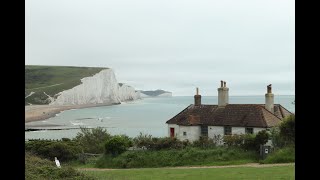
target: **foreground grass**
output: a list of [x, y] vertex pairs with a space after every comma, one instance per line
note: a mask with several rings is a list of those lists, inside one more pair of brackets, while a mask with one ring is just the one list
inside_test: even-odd
[[295, 179], [294, 166], [290, 165], [289, 166], [267, 167], [242, 167], [207, 169], [167, 169], [163, 168], [145, 169], [123, 170], [96, 171], [82, 171], [86, 174], [94, 177], [98, 179], [102, 179], [131, 180], [146, 180], [153, 179], [151, 180], [170, 179], [196, 180], [203, 179], [247, 179], [245, 180], [252, 179], [269, 179], [284, 179], [288, 180]]
[[268, 156], [267, 157], [267, 158], [262, 161], [260, 162], [264, 164], [282, 163], [286, 163], [295, 162], [295, 148], [293, 147], [285, 147], [287, 148], [280, 149], [274, 152]]
[[184, 166], [197, 165], [231, 165], [244, 164], [249, 163], [258, 162], [258, 157], [257, 153], [249, 151], [245, 151], [241, 149], [234, 148], [216, 147], [217, 148], [210, 149], [188, 148], [180, 150], [170, 150], [148, 151], [128, 151], [116, 157], [112, 157], [111, 155], [106, 155], [100, 158], [96, 163], [95, 167], [102, 168], [139, 168], [162, 167]]

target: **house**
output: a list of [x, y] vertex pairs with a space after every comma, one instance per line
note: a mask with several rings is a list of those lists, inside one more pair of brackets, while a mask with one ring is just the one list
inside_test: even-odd
[[280, 123], [282, 119], [292, 114], [292, 113], [279, 104], [274, 104], [274, 96], [272, 93], [271, 84], [267, 86], [267, 92], [265, 95], [265, 104], [229, 104], [229, 89], [224, 81], [221, 81], [221, 86], [218, 90], [218, 105], [209, 105], [201, 104], [201, 96], [197, 87], [197, 89], [194, 98], [194, 102], [172, 118], [166, 122], [168, 125], [168, 135], [171, 137], [175, 137], [180, 140], [186, 140], [193, 141], [197, 140], [202, 136], [206, 136], [209, 138], [213, 138], [218, 136], [222, 137], [225, 135], [237, 134], [256, 133], [262, 130], [266, 130]]

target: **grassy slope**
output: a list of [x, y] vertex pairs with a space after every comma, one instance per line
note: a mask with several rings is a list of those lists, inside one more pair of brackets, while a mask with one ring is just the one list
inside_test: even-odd
[[214, 179], [244, 179], [249, 180], [264, 179], [268, 180], [273, 179], [295, 179], [294, 166], [290, 165], [291, 166], [267, 167], [261, 167], [257, 168], [253, 167], [222, 168], [212, 169], [167, 169], [163, 168], [159, 169], [146, 169], [124, 170], [100, 171], [82, 171], [86, 174], [93, 176], [98, 179], [115, 179], [120, 180], [124, 179], [137, 180], [147, 180], [151, 179], [155, 180], [162, 179], [181, 179], [185, 180]]
[[[84, 67], [58, 66], [43, 66], [25, 65], [25, 95], [27, 95], [31, 92], [36, 92], [31, 96], [25, 99], [26, 104], [30, 103], [33, 104], [46, 104], [47, 102], [43, 101], [48, 97], [42, 92], [46, 92], [48, 95], [53, 96], [58, 93], [64, 90], [70, 89], [80, 84], [82, 82], [79, 80], [85, 77], [92, 76], [102, 70], [108, 68]], [[50, 86], [52, 87], [45, 87]]]

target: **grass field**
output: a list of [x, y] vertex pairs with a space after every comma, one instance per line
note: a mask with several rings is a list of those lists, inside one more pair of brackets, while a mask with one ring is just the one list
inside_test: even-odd
[[283, 179], [288, 180], [295, 179], [294, 166], [290, 165], [288, 166], [264, 167], [239, 167], [221, 168], [183, 169], [176, 169], [156, 168], [120, 170], [96, 171], [81, 171], [86, 174], [94, 177], [98, 179], [123, 180], [146, 180], [153, 179], [151, 180], [170, 179], [196, 180], [205, 179], [217, 179], [222, 180], [226, 179], [230, 180], [231, 179], [260, 180]]

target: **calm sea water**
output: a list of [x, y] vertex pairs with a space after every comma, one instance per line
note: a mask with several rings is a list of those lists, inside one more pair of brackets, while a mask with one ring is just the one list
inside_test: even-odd
[[[70, 128], [89, 127], [89, 128], [100, 127], [106, 128], [108, 132], [114, 135], [117, 134], [125, 134], [131, 137], [137, 136], [140, 132], [153, 135], [155, 137], [160, 137], [167, 136], [167, 124], [164, 123], [195, 101], [194, 100], [193, 96], [181, 96], [179, 97], [145, 98], [145, 99], [119, 105], [98, 107], [65, 111], [52, 118], [42, 121], [27, 123], [26, 126], [36, 126], [41, 129], [43, 128], [47, 129], [54, 128], [68, 129], [70, 130], [49, 130], [25, 132], [25, 139], [60, 139], [64, 137], [69, 138], [73, 138], [81, 130], [77, 129], [69, 129]], [[265, 96], [229, 96], [229, 104], [264, 104]], [[280, 104], [290, 111], [295, 113], [295, 106], [291, 103], [295, 100], [295, 96], [275, 96], [275, 103]], [[202, 96], [202, 104], [217, 104], [217, 97], [213, 96]]]

